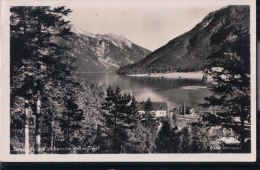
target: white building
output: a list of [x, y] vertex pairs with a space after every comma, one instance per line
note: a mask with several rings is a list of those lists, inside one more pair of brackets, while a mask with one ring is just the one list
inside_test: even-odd
[[[154, 114], [156, 118], [163, 117], [167, 116], [168, 112], [168, 108], [167, 103], [163, 102], [152, 102], [152, 109], [151, 113]], [[144, 114], [145, 112], [144, 105], [145, 107], [145, 102], [139, 102], [137, 103], [138, 109], [140, 114]]]

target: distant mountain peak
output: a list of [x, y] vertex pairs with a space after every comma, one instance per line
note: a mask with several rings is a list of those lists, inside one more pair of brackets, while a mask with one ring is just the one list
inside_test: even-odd
[[111, 41], [112, 41], [113, 44], [117, 46], [121, 49], [125, 47], [122, 46], [125, 46], [131, 48], [133, 43], [131, 41], [124, 37], [119, 35], [113, 34], [109, 33], [111, 34], [94, 34], [84, 30], [80, 28], [72, 27], [72, 32], [77, 33], [75, 34], [86, 36], [97, 39], [105, 39]]
[[98, 37], [94, 34], [84, 30], [80, 28], [76, 27], [73, 26], [71, 30], [73, 32], [79, 35], [83, 35], [88, 36], [93, 38], [97, 38]]
[[117, 41], [120, 41], [125, 43], [129, 43], [130, 42], [131, 44], [131, 41], [122, 36], [113, 34], [105, 34], [104, 36], [108, 37]]
[[130, 48], [131, 48], [133, 43], [129, 40], [122, 36], [113, 34], [106, 34], [102, 36], [104, 36], [104, 37], [109, 39], [113, 41], [115, 45], [116, 45], [120, 48], [122, 49], [124, 44], [126, 46]]
[[73, 49], [74, 56], [78, 56], [78, 61], [77, 63], [79, 67], [79, 72], [96, 72], [113, 71], [118, 69], [119, 67], [137, 62], [147, 56], [151, 52], [144, 48], [137, 45], [126, 38], [125, 37], [113, 34], [104, 34], [106, 35], [98, 34], [94, 34], [79, 28], [72, 27], [72, 32], [74, 32], [73, 36], [73, 40], [71, 44], [69, 44]]

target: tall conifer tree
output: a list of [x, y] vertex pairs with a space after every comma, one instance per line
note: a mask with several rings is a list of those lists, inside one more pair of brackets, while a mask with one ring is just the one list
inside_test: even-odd
[[[74, 78], [72, 73], [75, 68], [73, 64], [77, 57], [69, 54], [69, 50], [67, 47], [60, 45], [59, 41], [69, 41], [71, 35], [69, 22], [64, 19], [72, 10], [62, 7], [53, 8], [46, 6], [42, 7], [13, 7], [10, 9], [11, 13], [10, 27], [11, 53], [11, 117], [14, 118], [11, 122], [19, 123], [15, 119], [19, 120], [23, 124], [25, 123], [18, 117], [23, 117], [22, 113], [17, 111], [18, 107], [22, 108], [24, 107], [22, 103], [28, 101], [31, 111], [35, 116], [35, 134], [37, 135], [34, 141], [36, 142], [35, 149], [36, 154], [41, 141], [46, 141], [47, 145], [53, 144], [53, 136], [54, 132], [45, 132], [41, 135], [42, 123], [49, 126], [57, 127], [57, 120], [55, 117], [63, 112], [64, 107], [62, 103], [63, 97], [66, 93], [65, 87], [70, 84], [74, 84], [73, 89], [76, 89], [75, 83], [76, 79]], [[16, 133], [14, 129], [11, 127], [11, 134]], [[48, 128], [50, 131], [57, 128]], [[20, 125], [19, 129], [24, 129]], [[43, 120], [41, 119], [48, 119], [48, 121]], [[14, 127], [18, 126], [10, 126]]]
[[[213, 78], [214, 83], [210, 89], [213, 95], [206, 97], [203, 106], [208, 108], [211, 107], [222, 110], [215, 115], [213, 114], [206, 114], [204, 117], [205, 125], [212, 126], [220, 125], [226, 127], [231, 128], [240, 135], [240, 139], [242, 152], [244, 151], [244, 142], [246, 137], [249, 137], [245, 130], [245, 123], [250, 121], [250, 54], [250, 50], [249, 19], [245, 19], [245, 22], [236, 22], [239, 23], [227, 28], [222, 28], [222, 30], [212, 36], [211, 42], [213, 47], [216, 47], [212, 55], [208, 57], [209, 64], [206, 66], [205, 73]], [[249, 15], [249, 7], [245, 8], [247, 15]], [[239, 122], [234, 120], [238, 117]]]

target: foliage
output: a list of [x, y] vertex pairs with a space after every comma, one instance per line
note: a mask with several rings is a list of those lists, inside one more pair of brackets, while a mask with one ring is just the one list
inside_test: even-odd
[[162, 127], [159, 132], [155, 142], [156, 148], [156, 152], [159, 153], [177, 153], [178, 151], [179, 140], [175, 131], [177, 129], [171, 127], [170, 123], [166, 120], [165, 119], [162, 123]]
[[107, 95], [104, 102], [102, 104], [102, 114], [104, 119], [104, 123], [103, 128], [106, 134], [106, 138], [107, 152], [118, 153], [126, 152], [130, 152], [133, 143], [129, 140], [129, 136], [132, 130], [136, 129], [137, 125], [137, 121], [138, 115], [136, 103], [135, 98], [125, 94], [123, 95], [121, 94], [121, 90], [117, 87], [115, 91], [109, 86], [107, 90]]
[[[249, 23], [239, 23], [227, 28], [222, 28], [220, 32], [215, 34], [214, 35], [211, 40], [214, 47], [214, 52], [208, 57], [209, 63], [206, 67], [204, 73], [208, 76], [212, 77], [214, 83], [210, 89], [212, 95], [205, 98], [205, 102], [201, 105], [207, 108], [212, 108], [220, 111], [216, 114], [209, 113], [204, 115], [204, 120], [208, 126], [220, 125], [226, 127], [231, 128], [239, 134], [242, 147], [243, 148], [244, 139], [246, 138], [245, 125], [244, 125], [246, 121], [250, 121], [250, 46], [249, 25]], [[234, 120], [239, 117], [239, 122]]]
[[59, 122], [61, 127], [64, 134], [64, 139], [66, 139], [66, 142], [67, 148], [71, 148], [71, 143], [75, 145], [73, 146], [78, 146], [77, 141], [78, 143], [78, 136], [82, 135], [82, 132], [80, 131], [82, 127], [81, 121], [83, 120], [83, 111], [77, 107], [79, 106], [74, 102], [76, 102], [72, 95], [71, 94], [67, 94], [66, 98], [65, 96], [65, 101], [66, 111], [62, 113], [62, 117]]
[[149, 153], [154, 152], [155, 146], [155, 141], [157, 134], [158, 126], [158, 122], [156, 121], [155, 114], [153, 111], [153, 106], [151, 101], [150, 98], [148, 98], [144, 105], [144, 109], [145, 113], [141, 116], [141, 121], [144, 127], [147, 128], [146, 137], [146, 149], [147, 149]]
[[190, 149], [191, 143], [190, 143], [191, 141], [189, 131], [189, 130], [186, 126], [184, 129], [183, 127], [181, 134], [182, 132], [181, 136], [181, 140], [179, 148], [180, 146], [180, 152], [183, 153], [190, 153], [191, 151], [191, 147]]
[[200, 126], [199, 128], [198, 124], [194, 124], [193, 126], [192, 124], [191, 139], [191, 144], [190, 148], [192, 153], [200, 153], [204, 151], [204, 147], [203, 142], [205, 140], [202, 140], [202, 135], [200, 130]]
[[[46, 6], [42, 7], [12, 7], [10, 10], [11, 14], [10, 25], [10, 38], [11, 58], [10, 62], [11, 76], [11, 137], [13, 142], [12, 147], [14, 150], [20, 146], [19, 142], [25, 142], [16, 140], [24, 138], [25, 110], [25, 103], [29, 102], [29, 107], [36, 124], [31, 125], [30, 135], [39, 130], [41, 138], [41, 147], [50, 152], [56, 152], [55, 149], [60, 148], [67, 148], [69, 143], [74, 143], [72, 145], [83, 146], [83, 143], [88, 143], [92, 141], [81, 136], [88, 131], [92, 132], [97, 129], [89, 119], [94, 112], [96, 116], [91, 120], [99, 120], [99, 113], [97, 109], [101, 100], [100, 89], [91, 88], [75, 76], [76, 68], [74, 64], [78, 57], [71, 54], [71, 49], [62, 42], [67, 42], [71, 40], [70, 23], [64, 19], [71, 11], [65, 7], [59, 7], [55, 8]], [[64, 139], [64, 133], [69, 130], [73, 137], [70, 139]], [[30, 138], [30, 145], [36, 140], [32, 134]], [[36, 107], [40, 112], [36, 116]], [[37, 103], [37, 100], [41, 102], [41, 104]]]

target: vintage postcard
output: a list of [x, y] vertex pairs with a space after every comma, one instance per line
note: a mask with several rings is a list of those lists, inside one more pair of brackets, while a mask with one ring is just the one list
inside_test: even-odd
[[254, 0], [141, 0], [114, 0], [60, 1], [1, 0], [1, 7], [1, 150], [1, 161], [41, 161], [54, 162], [58, 161], [95, 162], [246, 162], [256, 161], [256, 5]]

